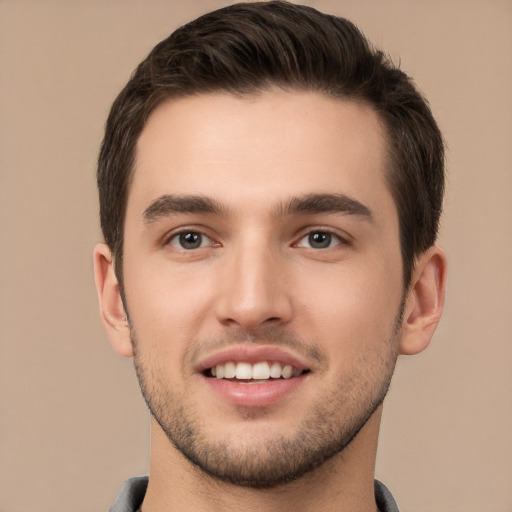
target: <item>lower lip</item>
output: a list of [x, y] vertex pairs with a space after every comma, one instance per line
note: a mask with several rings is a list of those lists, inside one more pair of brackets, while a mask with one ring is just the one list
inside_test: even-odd
[[298, 386], [302, 384], [308, 374], [305, 374], [298, 377], [294, 377], [289, 379], [277, 379], [262, 383], [239, 382], [223, 379], [205, 377], [207, 383], [214, 392], [227, 402], [237, 406], [248, 407], [264, 407], [275, 403], [285, 398], [294, 392]]

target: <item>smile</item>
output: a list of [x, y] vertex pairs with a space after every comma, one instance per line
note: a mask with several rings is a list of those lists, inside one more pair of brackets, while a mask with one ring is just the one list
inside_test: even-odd
[[295, 367], [289, 364], [282, 364], [276, 361], [272, 362], [266, 361], [257, 362], [253, 364], [246, 362], [238, 362], [228, 361], [228, 362], [216, 365], [210, 368], [206, 371], [206, 375], [210, 377], [214, 377], [218, 379], [225, 379], [245, 381], [268, 381], [272, 379], [288, 379], [299, 376], [308, 371], [301, 368]]
[[200, 362], [197, 369], [204, 380], [203, 381], [212, 392], [215, 399], [220, 399], [221, 403], [248, 408], [256, 408], [265, 407], [282, 401], [296, 395], [296, 390], [310, 380], [314, 370], [310, 361], [292, 351], [269, 345], [245, 344], [229, 347], [209, 355]]

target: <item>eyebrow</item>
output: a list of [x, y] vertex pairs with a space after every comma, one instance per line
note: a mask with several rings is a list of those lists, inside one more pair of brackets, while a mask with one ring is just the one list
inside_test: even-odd
[[211, 198], [198, 195], [187, 195], [183, 196], [173, 195], [163, 195], [157, 199], [147, 208], [143, 211], [143, 219], [145, 224], [151, 224], [164, 217], [180, 214], [189, 213], [203, 213], [219, 215], [224, 217], [228, 215], [227, 208]]
[[277, 217], [302, 213], [322, 214], [320, 213], [337, 213], [357, 216], [374, 223], [374, 216], [370, 208], [362, 203], [344, 194], [334, 193], [332, 194], [309, 194], [293, 198], [279, 206], [275, 212]]
[[[302, 196], [293, 197], [289, 200], [278, 205], [274, 211], [274, 216], [278, 218], [296, 214], [305, 214], [338, 213], [357, 216], [372, 222], [374, 218], [372, 211], [364, 204], [344, 194], [313, 193]], [[163, 195], [154, 201], [143, 213], [143, 219], [145, 224], [149, 225], [164, 217], [181, 214], [202, 213], [217, 215], [224, 217], [229, 216], [229, 209], [225, 206], [211, 198], [199, 195]]]

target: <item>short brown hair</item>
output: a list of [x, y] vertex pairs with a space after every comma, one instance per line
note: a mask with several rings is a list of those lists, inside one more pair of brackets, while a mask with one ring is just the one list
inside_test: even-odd
[[346, 19], [322, 13], [310, 7], [279, 1], [239, 3], [206, 14], [180, 28], [158, 44], [138, 67], [115, 101], [109, 115], [99, 157], [98, 180], [101, 226], [105, 240], [113, 252], [117, 274], [122, 288], [122, 257], [124, 224], [127, 200], [134, 164], [136, 143], [149, 116], [160, 103], [168, 98], [223, 90], [236, 94], [251, 94], [276, 86], [284, 89], [313, 91], [339, 98], [366, 102], [374, 108], [383, 122], [387, 132], [390, 160], [387, 181], [398, 210], [404, 286], [409, 283], [415, 258], [435, 243], [444, 194], [444, 147], [442, 137], [427, 102], [407, 75], [397, 67], [380, 51], [374, 49], [355, 25]]

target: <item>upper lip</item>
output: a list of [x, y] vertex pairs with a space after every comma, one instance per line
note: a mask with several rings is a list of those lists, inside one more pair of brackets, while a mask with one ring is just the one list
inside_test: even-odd
[[238, 345], [225, 348], [205, 357], [200, 362], [198, 366], [198, 371], [203, 372], [215, 366], [229, 362], [244, 362], [252, 364], [264, 361], [277, 362], [283, 365], [289, 365], [298, 369], [304, 370], [312, 368], [300, 356], [293, 354], [288, 351], [276, 346], [260, 345]]

